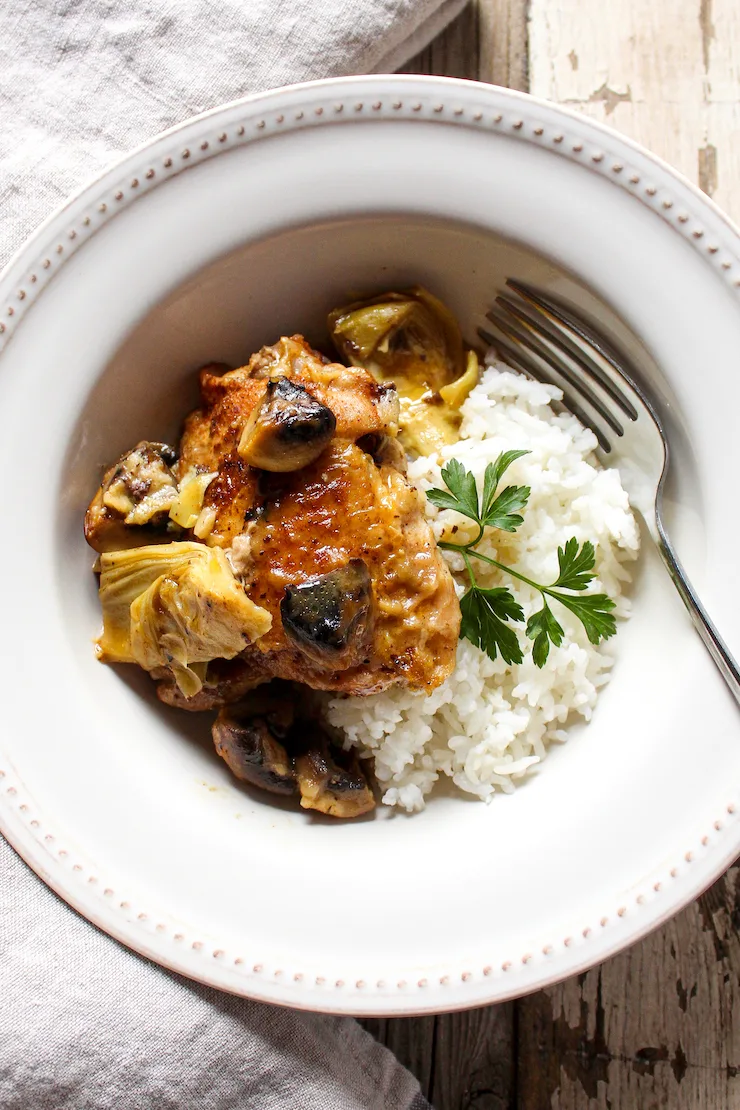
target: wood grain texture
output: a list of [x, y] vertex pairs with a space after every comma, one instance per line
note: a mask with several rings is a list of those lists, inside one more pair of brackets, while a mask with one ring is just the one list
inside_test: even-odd
[[515, 1043], [514, 1004], [505, 1004], [451, 1015], [440, 1015], [435, 1028], [434, 1065], [429, 1097], [437, 1110], [508, 1110], [515, 1105], [516, 1060]]
[[514, 1031], [514, 1003], [451, 1014], [420, 1018], [363, 1019], [363, 1026], [398, 1057], [418, 1077], [423, 1094], [433, 1103], [435, 1110], [512, 1110], [515, 1105], [515, 1080], [516, 1058]]
[[440, 75], [468, 79], [477, 79], [479, 74], [479, 36], [481, 3], [487, 4], [490, 0], [481, 0], [480, 3], [469, 4], [444, 32], [425, 50], [405, 66], [403, 72]]
[[731, 871], [697, 902], [635, 947], [590, 971], [519, 1003], [519, 1110], [603, 1110], [667, 1108], [698, 1110], [732, 1110], [740, 1106], [740, 1025], [740, 941], [736, 933], [740, 909], [737, 868]]
[[[438, 1110], [740, 1110], [740, 870], [733, 868], [695, 903], [643, 941], [595, 969], [516, 1003], [435, 1018], [375, 1020], [363, 1023], [409, 1066]], [[620, 0], [476, 0], [436, 43], [408, 67], [410, 71], [473, 77], [533, 92], [606, 122], [648, 146], [684, 172], [740, 222], [740, 2], [734, 0]]]
[[432, 1076], [434, 1065], [435, 1028], [438, 1018], [434, 1016], [417, 1018], [364, 1019], [361, 1023], [367, 1031], [393, 1052], [397, 1057], [418, 1079], [423, 1093], [429, 1100], [432, 1090]]
[[[735, 1110], [740, 1107], [738, 1074], [740, 966], [738, 872], [734, 869], [674, 920], [636, 946], [593, 971], [518, 1003], [518, 1105], [521, 1110], [649, 1110], [660, 1107], [670, 1110]], [[740, 8], [735, 0], [623, 0], [611, 6], [596, 0], [531, 0], [529, 32], [530, 90], [606, 122], [654, 150], [715, 198], [736, 220], [740, 220]]]
[[404, 72], [423, 73], [482, 80], [524, 91], [528, 90], [527, 0], [472, 0], [461, 14], [433, 44], [404, 67]]
[[529, 87], [527, 19], [528, 4], [527, 0], [480, 0], [477, 6], [478, 34], [478, 79], [526, 92]]
[[530, 92], [570, 106], [594, 118], [605, 121], [652, 149], [696, 182], [736, 219], [740, 221], [740, 6], [736, 0], [624, 0], [608, 5], [601, 0], [531, 0], [529, 32]]

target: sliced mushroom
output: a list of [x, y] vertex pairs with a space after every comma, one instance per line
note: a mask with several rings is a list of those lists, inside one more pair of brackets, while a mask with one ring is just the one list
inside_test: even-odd
[[376, 433], [371, 433], [360, 438], [357, 442], [357, 446], [370, 455], [378, 466], [389, 466], [404, 475], [407, 473], [408, 465], [407, 455], [401, 443], [395, 436], [383, 435]]
[[223, 758], [236, 777], [273, 794], [292, 795], [297, 792], [296, 771], [281, 741], [285, 738], [293, 722], [293, 708], [289, 699], [280, 699], [266, 695], [261, 698], [257, 694], [254, 699], [236, 706], [222, 709], [213, 725], [212, 734], [217, 753]]
[[171, 469], [177, 457], [175, 451], [165, 444], [143, 441], [125, 454], [106, 472], [100, 487], [87, 510], [84, 527], [86, 540], [98, 553], [151, 544], [159, 534], [164, 537], [174, 527], [168, 521], [168, 512], [178, 496], [177, 483]]
[[371, 577], [367, 566], [362, 559], [352, 559], [347, 565], [324, 575], [313, 577], [302, 583], [286, 587], [280, 608], [284, 630], [305, 655], [322, 663], [334, 663], [337, 667], [346, 668], [360, 663], [367, 655], [372, 634], [372, 590]]
[[355, 818], [375, 809], [375, 798], [355, 753], [330, 748], [327, 738], [317, 726], [309, 727], [308, 750], [296, 758], [296, 770], [302, 808], [317, 810], [332, 817], [345, 818]]
[[209, 662], [206, 669], [202, 689], [190, 698], [183, 694], [169, 668], [156, 668], [149, 673], [157, 683], [157, 697], [167, 705], [192, 712], [208, 711], [241, 702], [250, 691], [270, 681], [271, 674], [259, 666], [259, 652], [256, 658], [247, 659], [240, 655], [231, 660], [215, 659]]
[[212, 732], [216, 750], [237, 778], [271, 793], [286, 796], [300, 795], [302, 808], [315, 810], [334, 817], [351, 818], [370, 812], [376, 804], [369, 778], [369, 764], [361, 764], [354, 752], [345, 752], [333, 743], [319, 721], [320, 707], [312, 701], [311, 692], [289, 683], [276, 682], [267, 687], [252, 691], [238, 704], [222, 709], [213, 725]]
[[264, 470], [281, 473], [299, 470], [315, 460], [329, 444], [336, 428], [336, 419], [332, 411], [318, 401], [303, 387], [284, 377], [268, 382], [264, 399], [253, 411], [243, 430], [238, 449], [239, 455], [252, 466]]

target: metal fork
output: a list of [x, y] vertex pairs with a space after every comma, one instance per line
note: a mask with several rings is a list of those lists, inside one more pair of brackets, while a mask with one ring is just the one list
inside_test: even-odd
[[486, 315], [498, 334], [479, 327], [479, 336], [498, 351], [504, 361], [530, 378], [557, 386], [564, 392], [561, 407], [568, 410], [596, 435], [602, 454], [618, 469], [633, 506], [640, 512], [699, 634], [736, 700], [740, 703], [740, 669], [690, 583], [671, 542], [662, 519], [663, 495], [670, 457], [668, 441], [657, 410], [641, 385], [629, 360], [568, 307], [528, 285], [509, 279], [506, 294], [496, 297], [495, 306]]

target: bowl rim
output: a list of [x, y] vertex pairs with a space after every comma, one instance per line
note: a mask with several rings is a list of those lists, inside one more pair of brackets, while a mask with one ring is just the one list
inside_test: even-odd
[[[604, 124], [585, 118], [576, 111], [521, 92], [479, 82], [431, 75], [379, 75], [333, 78], [285, 86], [234, 100], [192, 117], [151, 138], [89, 180], [37, 228], [0, 271], [0, 320], [7, 320], [2, 307], [11, 303], [13, 326], [0, 323], [0, 356], [29, 309], [63, 265], [88, 239], [82, 234], [24, 297], [17, 293], [29, 263], [43, 243], [66, 236], [69, 214], [98, 195], [101, 187], [115, 186], [126, 171], [139, 165], [142, 156], [221, 118], [252, 114], [260, 108], [331, 96], [342, 91], [367, 91], [416, 90], [420, 97], [457, 91], [501, 111], [502, 133], [528, 141], [538, 141], [532, 121], [544, 117], [569, 122], [585, 139], [579, 150], [560, 148], [559, 154], [629, 190], [687, 240], [730, 286], [740, 289], [740, 228], [688, 178], [640, 145]], [[601, 930], [598, 940], [559, 953], [531, 968], [526, 961], [491, 973], [490, 967], [477, 975], [477, 991], [465, 991], [465, 973], [458, 988], [406, 983], [383, 999], [371, 1000], [359, 984], [339, 992], [277, 987], [265, 977], [241, 977], [162, 941], [91, 895], [89, 889], [71, 880], [71, 868], [43, 846], [43, 835], [35, 835], [22, 811], [23, 788], [10, 771], [0, 770], [4, 788], [0, 794], [0, 830], [37, 875], [87, 919], [129, 947], [167, 968], [211, 986], [263, 1001], [332, 1013], [413, 1015], [458, 1010], [513, 998], [553, 983], [601, 962], [664, 923], [715, 881], [740, 853], [740, 821], [734, 820], [735, 806], [727, 805], [720, 831], [694, 850], [695, 862], [687, 868], [691, 851], [664, 868], [671, 893], [648, 898], [637, 895], [628, 915], [617, 908], [610, 916], [612, 928]], [[692, 199], [697, 209], [718, 219], [731, 246], [723, 245], [738, 263], [723, 273], [715, 254], [689, 218], [682, 225], [660, 194], [662, 187]], [[477, 126], [470, 117], [457, 118], [455, 109], [419, 114], [392, 110], [376, 118], [420, 119]], [[652, 167], [654, 188], [631, 189], [623, 170], [629, 156]], [[150, 188], [155, 188], [200, 161], [196, 157], [169, 176], [160, 176]], [[602, 146], [621, 159], [605, 166]], [[99, 226], [121, 210], [111, 208]], [[259, 141], [260, 132], [248, 136], [247, 142]], [[341, 120], [322, 117], [321, 126]], [[596, 154], [588, 152], [587, 143], [597, 144]], [[263, 135], [275, 134], [263, 125]], [[147, 193], [143, 188], [130, 199]], [[504, 121], [505, 112], [516, 112]]]
[[270, 101], [281, 95], [356, 86], [359, 81], [370, 87], [387, 88], [389, 82], [421, 88], [457, 88], [493, 92], [506, 101], [541, 107], [605, 137], [648, 159], [660, 170], [693, 194], [703, 207], [708, 208], [725, 224], [728, 230], [740, 240], [740, 225], [691, 179], [662, 157], [632, 138], [606, 123], [583, 115], [575, 109], [533, 94], [488, 82], [430, 74], [388, 73], [341, 76], [287, 84], [227, 101], [189, 117], [153, 135], [128, 151], [115, 158], [106, 166], [86, 179], [31, 232], [0, 268], [0, 292], [6, 279], [32, 247], [71, 209], [74, 204], [97, 185], [114, 176], [127, 165], [135, 163], [141, 155], [160, 142], [175, 137], [192, 126], [207, 122], [228, 112]]

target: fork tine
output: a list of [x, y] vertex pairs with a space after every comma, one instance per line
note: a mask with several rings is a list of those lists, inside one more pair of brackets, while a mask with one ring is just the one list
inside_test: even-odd
[[[624, 355], [619, 355], [603, 337], [597, 334], [581, 319], [573, 313], [562, 308], [558, 303], [526, 284], [513, 279], [507, 279], [506, 285], [541, 313], [554, 319], [557, 323], [593, 349], [615, 372], [619, 381], [625, 381], [644, 400], [642, 390], [636, 385], [634, 371]], [[623, 410], [633, 420], [638, 419], [638, 412], [629, 399], [592, 359], [581, 348], [577, 348], [567, 337], [563, 337], [564, 344], [571, 345], [589, 362], [588, 369], [600, 382], [604, 389], [611, 394]], [[571, 351], [576, 361], [580, 361], [578, 355]]]
[[554, 324], [544, 308], [535, 304], [521, 292], [518, 302], [502, 295], [496, 298], [497, 303], [532, 328], [544, 338], [563, 348], [572, 360], [602, 388], [629, 419], [636, 420], [638, 415], [636, 409], [620, 389], [582, 346], [574, 342], [562, 323]]
[[[573, 389], [577, 390], [616, 434], [621, 437], [624, 433], [623, 427], [585, 380], [571, 369], [567, 360], [568, 356], [562, 358], [562, 346], [557, 335], [544, 344], [539, 338], [540, 332], [534, 326], [526, 314], [518, 311], [518, 306], [504, 298], [497, 297], [496, 304], [506, 312], [504, 318], [513, 317], [513, 323], [508, 320], [511, 330], [510, 334], [518, 334], [521, 342], [526, 344], [571, 385]], [[502, 317], [494, 308], [487, 313], [487, 318], [500, 328]]]
[[553, 402], [552, 406], [557, 412], [567, 411], [573, 415], [594, 433], [601, 449], [606, 454], [610, 453], [611, 445], [601, 428], [584, 411], [568, 392], [563, 390], [559, 383], [545, 371], [540, 363], [530, 357], [528, 351], [519, 345], [519, 341], [516, 335], [512, 336], [515, 346], [479, 327], [477, 333], [485, 343], [501, 354], [503, 361], [519, 370], [531, 379], [560, 389], [563, 395], [562, 402]]

